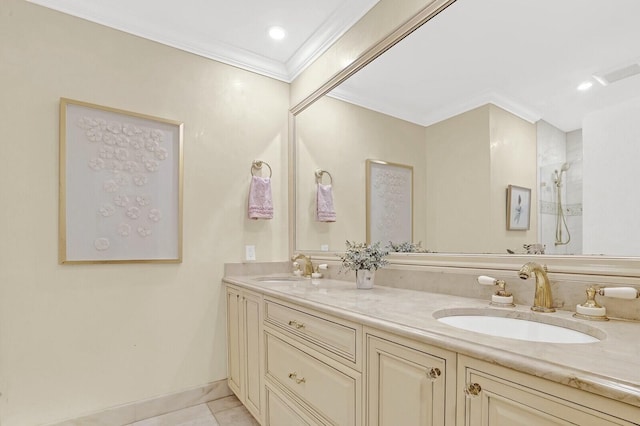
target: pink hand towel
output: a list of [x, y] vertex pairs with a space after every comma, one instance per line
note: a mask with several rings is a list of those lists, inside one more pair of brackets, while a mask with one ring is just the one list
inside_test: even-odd
[[319, 183], [317, 185], [317, 202], [316, 217], [317, 221], [324, 222], [336, 222], [336, 214], [334, 208], [332, 189], [332, 185], [326, 185]]
[[248, 206], [248, 217], [251, 219], [273, 219], [273, 209], [271, 185], [270, 178], [266, 177], [252, 176], [249, 193]]

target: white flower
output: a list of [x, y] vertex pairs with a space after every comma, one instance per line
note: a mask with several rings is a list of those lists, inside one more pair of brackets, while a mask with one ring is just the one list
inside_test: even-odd
[[129, 138], [129, 143], [131, 147], [135, 149], [139, 149], [143, 148], [144, 144], [144, 142], [141, 135], [137, 135], [136, 136]]
[[115, 122], [111, 122], [107, 125], [107, 129], [111, 132], [115, 134], [117, 134], [121, 133], [122, 129], [122, 125], [119, 123]]
[[161, 220], [162, 215], [159, 209], [151, 209], [148, 214], [149, 221], [150, 220], [154, 222], [157, 222]]
[[118, 186], [116, 182], [113, 180], [108, 180], [104, 182], [103, 187], [104, 191], [110, 193], [116, 192], [118, 190]]
[[105, 169], [115, 172], [121, 171], [123, 168], [123, 163], [117, 160], [111, 160], [106, 162], [105, 163]]
[[152, 140], [147, 140], [145, 143], [145, 147], [147, 151], [154, 152], [159, 146], [158, 142], [154, 140], [150, 139]]
[[105, 203], [100, 207], [99, 211], [100, 215], [104, 217], [108, 217], [112, 216], [115, 212], [115, 208], [112, 204]]
[[129, 198], [125, 195], [120, 194], [113, 197], [113, 203], [120, 207], [123, 207], [129, 204]]
[[131, 233], [131, 227], [129, 224], [125, 223], [122, 223], [118, 226], [117, 231], [120, 236], [126, 237], [130, 235]]
[[137, 228], [137, 230], [138, 234], [142, 237], [146, 237], [151, 235], [152, 233], [151, 229], [147, 227], [143, 226], [141, 226]]
[[122, 132], [127, 135], [130, 136], [134, 135], [135, 134], [137, 129], [136, 128], [134, 125], [130, 124], [124, 124], [122, 127]]
[[150, 133], [151, 138], [156, 141], [160, 141], [164, 138], [163, 137], [162, 131], [156, 129], [152, 129]]
[[154, 172], [158, 170], [159, 164], [157, 161], [153, 160], [146, 160], [144, 164], [147, 171], [152, 172]]
[[102, 140], [103, 135], [102, 131], [98, 128], [91, 128], [86, 131], [86, 135], [89, 141], [94, 142], [98, 142]]
[[138, 172], [140, 169], [140, 164], [134, 161], [126, 161], [123, 166], [125, 171], [132, 173]]
[[95, 171], [97, 171], [102, 170], [105, 166], [105, 161], [99, 158], [95, 158], [90, 160], [89, 160], [88, 164], [91, 169]]
[[117, 148], [115, 151], [115, 155], [117, 159], [123, 161], [127, 160], [129, 155], [129, 151], [123, 148]]
[[117, 145], [121, 147], [128, 147], [129, 145], [129, 139], [127, 136], [120, 134], [121, 135], [116, 135], [115, 140]]
[[110, 242], [108, 238], [100, 237], [102, 238], [96, 238], [94, 241], [94, 247], [99, 251], [104, 251], [108, 249], [110, 245]]
[[97, 125], [96, 121], [92, 119], [89, 117], [80, 117], [77, 121], [78, 128], [79, 127], [83, 129], [89, 129], [96, 126]]
[[127, 217], [128, 217], [131, 219], [138, 219], [140, 215], [140, 209], [137, 207], [131, 207], [127, 208], [125, 213]]
[[136, 197], [136, 202], [141, 206], [146, 206], [150, 204], [151, 202], [151, 198], [147, 195], [139, 195], [137, 196]]
[[105, 144], [110, 145], [114, 145], [116, 142], [116, 136], [110, 133], [105, 133], [103, 136], [102, 140]]
[[148, 180], [147, 176], [142, 174], [135, 174], [137, 175], [133, 175], [133, 180], [134, 184], [138, 186], [142, 186], [146, 184]]
[[165, 148], [159, 147], [154, 151], [155, 157], [159, 160], [165, 160], [167, 157], [168, 159], [168, 152]]
[[101, 146], [98, 150], [98, 154], [101, 158], [106, 159], [110, 159], [114, 157], [114, 153], [115, 151], [113, 147], [109, 146]]
[[117, 173], [115, 176], [115, 180], [118, 185], [121, 186], [128, 186], [130, 183], [130, 178], [127, 174], [121, 173]]

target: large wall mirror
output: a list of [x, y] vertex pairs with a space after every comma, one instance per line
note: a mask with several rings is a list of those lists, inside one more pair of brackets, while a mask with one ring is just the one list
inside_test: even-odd
[[[639, 276], [633, 258], [640, 257], [640, 170], [640, 24], [640, 2], [632, 0], [597, 1], [593, 0], [457, 0], [372, 62], [294, 116], [295, 222], [294, 250], [300, 251], [342, 251], [345, 239], [366, 241], [366, 160], [380, 160], [413, 167], [413, 243], [420, 242], [427, 254], [412, 255], [412, 259], [436, 259], [440, 256], [489, 256], [507, 263], [532, 249], [544, 250], [547, 262], [563, 257], [567, 273], [586, 265], [599, 265], [600, 272], [612, 275]], [[508, 229], [506, 199], [509, 185], [531, 189], [529, 229]], [[316, 221], [316, 172], [319, 168], [331, 173], [336, 222]], [[627, 269], [616, 270], [617, 261]]]

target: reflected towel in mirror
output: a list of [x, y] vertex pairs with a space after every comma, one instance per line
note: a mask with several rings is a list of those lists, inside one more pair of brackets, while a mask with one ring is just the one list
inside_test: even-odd
[[332, 191], [332, 186], [319, 183], [317, 185], [317, 192], [316, 217], [317, 221], [324, 222], [336, 222], [336, 215], [334, 207]]
[[252, 176], [249, 193], [248, 206], [248, 217], [251, 219], [273, 219], [273, 208], [271, 184], [271, 179], [267, 177]]

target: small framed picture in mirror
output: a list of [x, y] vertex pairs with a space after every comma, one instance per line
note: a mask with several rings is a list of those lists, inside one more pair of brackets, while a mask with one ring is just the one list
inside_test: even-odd
[[530, 230], [531, 199], [531, 190], [532, 189], [513, 185], [509, 185], [507, 189], [507, 230]]

